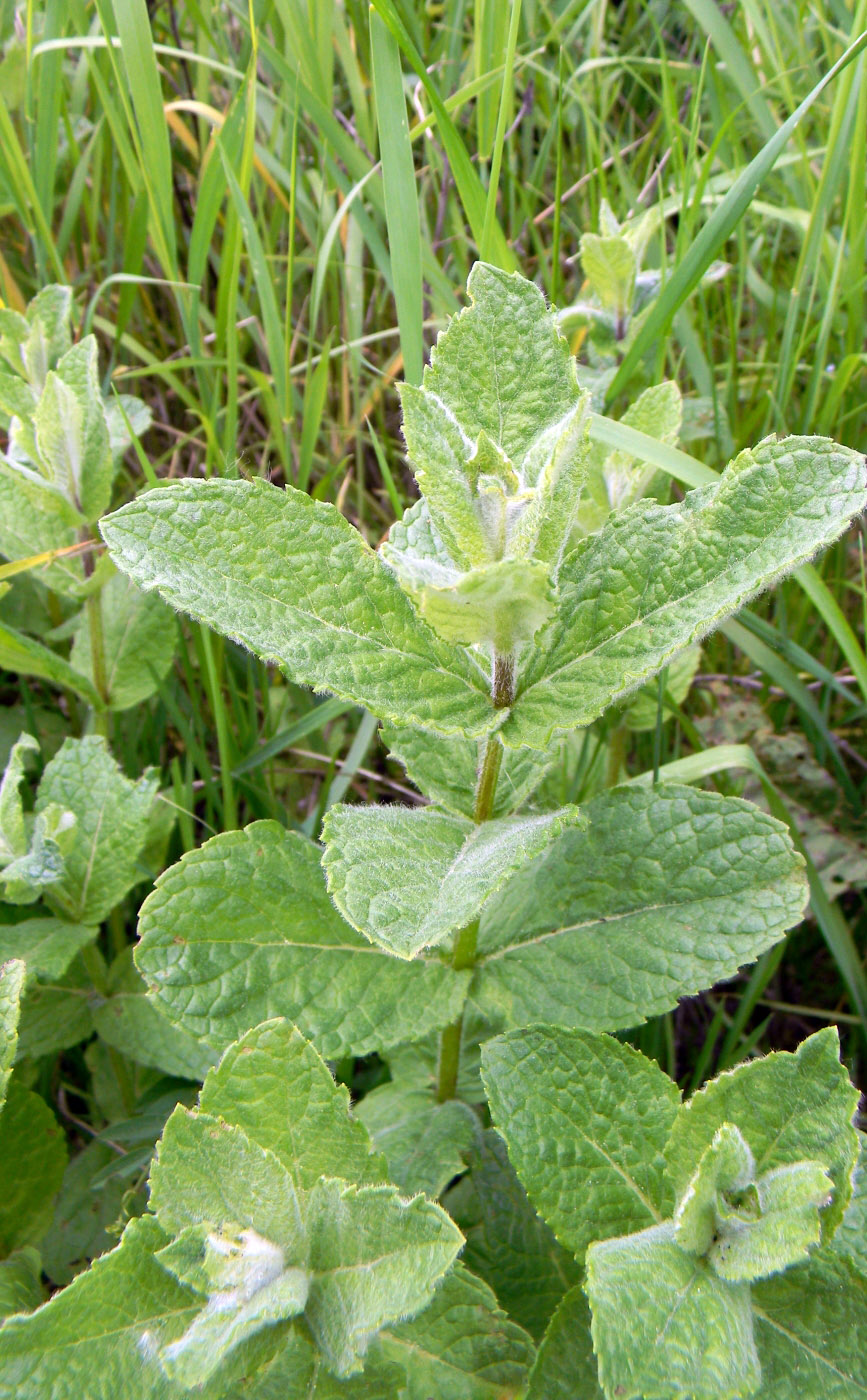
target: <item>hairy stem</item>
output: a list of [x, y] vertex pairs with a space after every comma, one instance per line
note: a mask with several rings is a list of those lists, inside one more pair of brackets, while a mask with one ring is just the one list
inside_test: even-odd
[[[474, 822], [480, 824], [490, 819], [493, 813], [496, 788], [503, 755], [503, 746], [495, 733], [488, 738], [477, 780], [474, 804]], [[440, 1039], [437, 1098], [440, 1103], [455, 1097], [460, 1063], [460, 1051], [463, 1027], [463, 1012], [457, 1020], [442, 1031]], [[514, 699], [515, 677], [514, 659], [510, 656], [495, 655], [492, 674], [492, 701], [496, 708], [507, 708]], [[452, 964], [455, 971], [461, 971], [474, 966], [479, 923], [478, 918], [455, 935]]]
[[[103, 620], [100, 588], [87, 595], [85, 606], [90, 639], [91, 659], [94, 686], [104, 704], [104, 709], [94, 709], [94, 731], [107, 739], [109, 735], [108, 687], [105, 656]], [[90, 553], [86, 552], [83, 559], [85, 576], [90, 577], [93, 572], [93, 561]], [[89, 539], [89, 531], [84, 531], [84, 537]]]

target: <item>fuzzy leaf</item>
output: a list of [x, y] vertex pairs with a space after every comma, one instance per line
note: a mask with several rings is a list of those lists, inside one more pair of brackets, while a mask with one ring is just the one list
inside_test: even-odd
[[97, 342], [93, 336], [88, 336], [63, 355], [55, 370], [49, 371], [34, 417], [38, 450], [50, 479], [77, 508], [88, 522], [94, 522], [109, 506], [113, 472], [108, 427], [99, 383]]
[[867, 1392], [867, 1353], [863, 1344], [867, 1331], [867, 1279], [830, 1250], [821, 1249], [809, 1261], [752, 1287], [755, 1334], [762, 1370], [761, 1400], [802, 1400], [815, 1396], [825, 1400], [860, 1400]]
[[21, 356], [28, 379], [35, 389], [41, 389], [47, 373], [70, 350], [71, 340], [69, 325], [72, 309], [72, 289], [58, 284], [51, 284], [41, 289], [28, 305], [25, 314], [28, 331], [21, 345]]
[[541, 431], [567, 416], [581, 396], [567, 342], [560, 337], [541, 291], [530, 281], [478, 262], [469, 274], [468, 291], [472, 304], [460, 313], [439, 336], [424, 374], [424, 390], [438, 397], [456, 419], [465, 437], [475, 444], [483, 431], [500, 448], [519, 471]]
[[157, 788], [156, 777], [147, 773], [135, 783], [125, 777], [100, 736], [90, 736], [83, 739], [67, 739], [57, 755], [46, 766], [36, 800], [37, 815], [54, 803], [76, 815], [72, 844], [65, 854], [63, 877], [46, 890], [45, 900], [53, 909], [71, 920], [98, 925], [142, 876], [136, 864], [147, 836], [149, 814]]
[[217, 1059], [216, 1054], [196, 1038], [161, 1014], [157, 1006], [145, 995], [143, 982], [139, 992], [116, 992], [94, 1009], [94, 1027], [103, 1042], [139, 1064], [159, 1070], [168, 1075], [200, 1081]]
[[582, 541], [560, 568], [560, 601], [554, 621], [540, 638], [519, 679], [518, 699], [502, 732], [505, 743], [544, 748], [555, 731], [586, 725], [754, 596], [809, 559], [818, 550], [836, 539], [867, 501], [867, 468], [864, 457], [822, 438], [789, 438], [779, 441], [768, 439], [730, 464], [719, 483], [688, 493], [683, 502], [667, 506], [644, 501], [615, 516], [596, 534]]
[[462, 574], [447, 551], [440, 534], [432, 520], [427, 502], [422, 497], [406, 509], [402, 518], [395, 521], [379, 550], [380, 555], [397, 576], [403, 588], [418, 600], [425, 586], [447, 587], [455, 584]]
[[289, 1263], [305, 1258], [305, 1233], [300, 1202], [292, 1177], [277, 1157], [238, 1129], [210, 1115], [178, 1107], [168, 1119], [151, 1168], [149, 1203], [164, 1229], [173, 1236], [192, 1226], [247, 1228], [286, 1251]]
[[671, 1201], [663, 1180], [663, 1149], [677, 1111], [679, 1091], [654, 1062], [609, 1037], [548, 1027], [534, 1027], [490, 1040], [483, 1049], [482, 1070], [494, 1122], [506, 1141], [512, 1162], [535, 1207], [560, 1241], [580, 1258], [592, 1241], [629, 1233], [660, 1221]]
[[405, 1363], [407, 1378], [406, 1400], [428, 1400], [434, 1395], [440, 1400], [513, 1400], [522, 1394], [536, 1352], [530, 1337], [500, 1310], [493, 1292], [459, 1263], [443, 1281], [428, 1307], [414, 1320], [389, 1330], [380, 1337], [384, 1354]]
[[72, 1158], [66, 1168], [54, 1209], [53, 1221], [41, 1245], [42, 1269], [56, 1285], [68, 1285], [78, 1271], [94, 1258], [108, 1251], [116, 1242], [107, 1230], [123, 1217], [122, 1201], [127, 1184], [119, 1175], [102, 1184], [95, 1184], [94, 1178], [118, 1161], [117, 1150], [98, 1140], [93, 1140]]
[[188, 481], [147, 492], [100, 523], [114, 562], [146, 590], [155, 589], [174, 606], [234, 637], [266, 660], [279, 664], [292, 679], [364, 704], [377, 715], [443, 731], [480, 735], [496, 727], [502, 718], [491, 705], [486, 679], [465, 653], [439, 640], [419, 618], [390, 571], [337, 510], [291, 488], [281, 491], [263, 481]]
[[264, 1328], [302, 1313], [308, 1294], [308, 1278], [303, 1268], [285, 1267], [282, 1250], [249, 1229], [236, 1232], [210, 1232], [207, 1227], [190, 1227], [157, 1255], [158, 1261], [183, 1283], [204, 1294], [209, 1300], [184, 1334], [161, 1350], [160, 1361], [168, 1376], [185, 1388], [197, 1387], [208, 1381], [240, 1343]]
[[22, 1010], [19, 1032], [19, 1055], [35, 1058], [51, 1055], [87, 1039], [93, 1032], [93, 1007], [94, 997], [93, 980], [79, 955], [72, 962], [64, 975], [54, 982], [35, 981], [29, 985]]
[[587, 1289], [592, 1311], [592, 1333], [601, 1384], [610, 1400], [682, 1400], [736, 1400], [756, 1394], [761, 1376], [754, 1338], [749, 1286], [726, 1284], [703, 1262], [684, 1252], [674, 1242], [672, 1225], [666, 1222], [625, 1238], [612, 1239], [592, 1245], [587, 1254]]
[[527, 1400], [604, 1400], [598, 1381], [597, 1365], [592, 1346], [589, 1305], [583, 1288], [576, 1287], [566, 1294], [553, 1317], [542, 1342], [530, 1378]]
[[53, 1214], [53, 1200], [61, 1184], [67, 1159], [67, 1153], [63, 1134], [52, 1111], [39, 1095], [23, 1087], [16, 1077], [8, 1083], [6, 1100], [0, 1119], [0, 1258], [23, 1246], [37, 1245], [50, 1227]]
[[507, 818], [476, 825], [433, 807], [411, 809], [394, 806], [336, 806], [330, 809], [323, 824], [324, 864], [330, 894], [348, 922], [373, 942], [402, 958], [413, 958], [427, 946], [442, 943], [450, 933], [470, 923], [499, 888], [568, 829], [586, 823], [577, 807], [539, 816]]
[[30, 734], [22, 733], [11, 749], [0, 787], [0, 866], [25, 853], [27, 845], [22, 799], [19, 790], [25, 776], [26, 754], [39, 751], [38, 742]]
[[31, 1312], [44, 1300], [40, 1278], [41, 1264], [38, 1252], [30, 1246], [22, 1250], [14, 1252], [9, 1258], [0, 1262], [0, 1322], [14, 1314]]
[[[380, 731], [382, 741], [391, 753], [404, 767], [408, 776], [419, 790], [450, 812], [472, 818], [475, 788], [484, 752], [484, 741], [474, 741], [455, 736], [435, 736], [421, 729], [386, 724]], [[503, 751], [492, 817], [510, 816], [526, 801], [557, 759], [558, 748], [540, 753], [526, 749]]]
[[853, 1183], [853, 1193], [845, 1214], [832, 1242], [831, 1248], [835, 1252], [846, 1255], [859, 1271], [867, 1279], [867, 1135], [859, 1131], [859, 1156]]
[[636, 272], [636, 258], [625, 237], [615, 236], [602, 236], [587, 232], [583, 235], [580, 242], [580, 256], [583, 270], [592, 290], [603, 309], [623, 318], [632, 309]]
[[449, 587], [425, 586], [421, 596], [421, 613], [439, 636], [466, 646], [489, 643], [500, 654], [509, 655], [518, 644], [532, 640], [552, 614], [554, 608], [546, 564], [524, 559], [504, 558], [462, 575]]
[[323, 1180], [314, 1188], [308, 1208], [311, 1285], [305, 1316], [318, 1347], [331, 1367], [341, 1376], [358, 1372], [370, 1337], [386, 1325], [414, 1315], [429, 1302], [436, 1284], [454, 1260], [464, 1241], [458, 1229], [441, 1208], [419, 1196], [407, 1202], [390, 1186], [351, 1186], [344, 1182]]
[[17, 1051], [19, 1011], [26, 973], [26, 965], [22, 960], [11, 959], [0, 964], [0, 1110], [4, 1104], [10, 1075]]
[[96, 939], [98, 931], [95, 927], [71, 923], [64, 920], [47, 917], [36, 917], [13, 924], [0, 924], [0, 964], [9, 958], [22, 959], [28, 978], [41, 978], [52, 981], [63, 976], [79, 951]]
[[367, 1129], [351, 1115], [348, 1090], [335, 1082], [330, 1071], [311, 1044], [287, 1021], [275, 1020], [256, 1027], [227, 1050], [217, 1067], [209, 1072], [202, 1087], [199, 1101], [201, 1110], [243, 1130], [247, 1136], [276, 1155], [300, 1188], [311, 1188], [321, 1176], [338, 1177], [364, 1184], [385, 1180], [385, 1165], [381, 1156], [374, 1152]]
[[[427, 511], [453, 565], [465, 569], [485, 563], [491, 557], [480, 522], [475, 510], [471, 488], [473, 474], [468, 466], [475, 449], [474, 440], [466, 435], [450, 408], [433, 392], [405, 383], [401, 387], [401, 404], [403, 411], [403, 432], [414, 473], [425, 500]], [[425, 369], [425, 382], [430, 373]]]
[[724, 1206], [726, 1194], [743, 1192], [755, 1182], [755, 1162], [748, 1146], [739, 1130], [730, 1123], [724, 1123], [716, 1132], [712, 1141], [703, 1154], [675, 1213], [675, 1237], [681, 1249], [704, 1256], [712, 1246], [719, 1221], [719, 1206]]
[[180, 1284], [152, 1258], [166, 1240], [154, 1218], [134, 1219], [127, 1227], [120, 1245], [34, 1313], [7, 1321], [0, 1332], [0, 1397], [4, 1400], [70, 1400], [86, 1396], [90, 1400], [168, 1400], [171, 1391], [157, 1358], [158, 1346], [182, 1334], [200, 1308], [201, 1299]]
[[534, 865], [493, 898], [482, 914], [471, 998], [490, 1021], [501, 1026], [541, 1021], [611, 1030], [635, 1025], [735, 972], [779, 939], [801, 917], [806, 891], [801, 865], [785, 827], [746, 802], [684, 787], [663, 785], [650, 789], [625, 787], [605, 793], [582, 808], [589, 827], [568, 832]]
[[340, 918], [327, 894], [316, 847], [272, 822], [257, 822], [243, 831], [219, 835], [166, 872], [142, 907], [136, 961], [161, 1012], [218, 1051], [252, 1027], [277, 1015], [289, 1018], [325, 1057], [367, 1053], [422, 1036], [454, 1020], [461, 1008], [470, 974], [456, 974], [437, 959], [421, 958], [409, 966], [375, 948]]
[[470, 1170], [448, 1195], [448, 1207], [468, 1239], [462, 1258], [465, 1264], [488, 1283], [509, 1315], [536, 1338], [541, 1337], [565, 1291], [578, 1283], [583, 1272], [571, 1253], [558, 1243], [555, 1236], [535, 1210], [509, 1160], [504, 1140], [492, 1129], [484, 1132], [467, 1158]]
[[[4, 471], [2, 454], [0, 454], [0, 553], [10, 560], [26, 559], [48, 550], [71, 548], [77, 541], [77, 529], [74, 521], [68, 518], [61, 498], [47, 490], [41, 492], [39, 500], [34, 500], [25, 490], [19, 475], [11, 467]], [[62, 595], [76, 594], [83, 585], [84, 576], [81, 559], [74, 555], [60, 558], [40, 568], [37, 576], [40, 581]]]
[[455, 1099], [441, 1104], [437, 1101], [432, 1087], [422, 1087], [397, 1080], [377, 1087], [365, 1096], [356, 1109], [357, 1116], [367, 1129], [377, 1150], [383, 1153], [388, 1165], [388, 1178], [407, 1194], [421, 1192], [432, 1198], [439, 1197], [451, 1181], [465, 1171], [465, 1159], [478, 1131], [478, 1121], [470, 1106]]
[[839, 1039], [836, 1029], [829, 1026], [804, 1040], [795, 1053], [775, 1052], [720, 1075], [681, 1107], [665, 1151], [667, 1176], [678, 1199], [684, 1194], [698, 1162], [723, 1121], [735, 1126], [749, 1145], [758, 1175], [803, 1161], [817, 1162], [829, 1172], [833, 1186], [833, 1200], [822, 1212], [823, 1238], [830, 1238], [842, 1218], [851, 1195], [851, 1179], [858, 1152], [858, 1139], [852, 1121], [859, 1097], [839, 1059]]
[[[109, 708], [118, 712], [129, 709], [153, 695], [171, 667], [176, 645], [176, 627], [170, 610], [154, 595], [144, 593], [125, 577], [113, 575], [99, 593], [102, 618], [106, 689]], [[93, 668], [90, 635], [90, 613], [83, 609], [75, 636], [71, 657], [71, 665], [93, 683]]]
[[96, 709], [103, 709], [103, 703], [91, 680], [62, 656], [52, 650], [39, 641], [12, 627], [0, 623], [0, 667], [23, 676], [33, 676], [46, 680], [58, 687], [71, 690]]

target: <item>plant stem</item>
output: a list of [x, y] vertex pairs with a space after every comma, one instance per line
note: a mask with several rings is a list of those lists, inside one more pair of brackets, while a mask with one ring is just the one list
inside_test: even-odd
[[[108, 686], [105, 659], [104, 635], [100, 588], [88, 594], [85, 603], [86, 614], [90, 639], [91, 659], [94, 687], [105, 705], [103, 709], [94, 709], [94, 731], [108, 740], [109, 735]], [[83, 557], [85, 577], [89, 578], [95, 569], [90, 551], [86, 551]], [[89, 539], [89, 531], [85, 530], [81, 538]]]
[[[488, 738], [477, 780], [474, 804], [474, 822], [479, 825], [491, 818], [494, 808], [495, 793], [503, 755], [502, 743], [497, 735], [493, 734]], [[437, 1098], [440, 1103], [455, 1097], [460, 1063], [460, 1053], [463, 1025], [463, 1012], [457, 1020], [442, 1031], [440, 1039]], [[495, 708], [507, 708], [514, 699], [515, 674], [513, 657], [498, 655], [494, 658], [492, 677], [492, 700]], [[479, 923], [477, 919], [456, 933], [452, 957], [452, 966], [456, 972], [465, 970], [474, 966]]]

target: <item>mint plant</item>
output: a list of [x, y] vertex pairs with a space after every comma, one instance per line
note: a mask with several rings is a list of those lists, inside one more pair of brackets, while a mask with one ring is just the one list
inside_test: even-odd
[[[150, 1172], [150, 1214], [127, 1224], [121, 1243], [48, 1304], [0, 1331], [0, 1392], [28, 1396], [103, 1370], [125, 1394], [517, 1398], [557, 1356], [551, 1336], [577, 1334], [561, 1310], [535, 1363], [554, 1305], [586, 1277], [600, 1338], [612, 1282], [590, 1247], [625, 1238], [627, 1283], [635, 1250], [700, 1274], [695, 1330], [681, 1338], [684, 1364], [710, 1394], [752, 1394], [759, 1374], [744, 1341], [767, 1261], [787, 1279], [816, 1255], [816, 1222], [839, 1224], [852, 1182], [851, 1091], [833, 1126], [844, 1156], [826, 1150], [821, 1106], [798, 1079], [789, 1095], [808, 1127], [792, 1160], [765, 1162], [759, 1132], [728, 1108], [689, 1149], [670, 1201], [650, 1182], [678, 1110], [676, 1091], [653, 1065], [599, 1033], [628, 1030], [753, 961], [799, 921], [807, 898], [803, 867], [784, 826], [746, 801], [673, 784], [615, 786], [577, 807], [540, 797], [563, 736], [640, 697], [642, 686], [682, 656], [687, 686], [697, 641], [718, 622], [839, 535], [867, 500], [864, 458], [823, 438], [769, 439], [732, 461], [718, 483], [668, 505], [641, 462], [596, 457], [588, 439], [590, 400], [552, 314], [534, 284], [480, 264], [470, 276], [471, 303], [439, 337], [421, 387], [402, 388], [406, 447], [422, 493], [376, 552], [334, 507], [260, 481], [186, 480], [148, 492], [100, 522], [114, 564], [136, 584], [280, 665], [291, 679], [366, 707], [424, 799], [417, 806], [334, 804], [318, 843], [271, 820], [215, 836], [163, 874], [141, 908], [135, 963], [150, 995], [132, 992], [141, 1054], [181, 1054], [191, 1078], [209, 1068], [197, 1107], [172, 1113]], [[642, 1196], [654, 1206], [648, 1219], [629, 1194], [593, 1197], [579, 1240], [532, 1187], [531, 1205], [487, 1120], [486, 1095], [519, 1169], [489, 1056], [535, 1021], [593, 1048], [568, 1078], [591, 1095], [597, 1055], [646, 1066], [647, 1088], [625, 1071], [599, 1109], [636, 1123], [657, 1147]], [[644, 1368], [645, 1342], [611, 1358], [597, 1339], [602, 1387], [638, 1384], [635, 1394], [691, 1394], [680, 1372], [671, 1383]], [[389, 1074], [352, 1110], [323, 1063], [376, 1052]], [[664, 385], [639, 399], [634, 411], [663, 438], [677, 433], [679, 395]], [[717, 1328], [739, 1355], [737, 1376], [706, 1369], [704, 1334]], [[571, 1138], [566, 1120], [546, 1126], [547, 1164]], [[728, 1210], [739, 1248], [718, 1250], [718, 1220]], [[587, 1327], [585, 1351], [562, 1362], [597, 1376]], [[542, 1080], [515, 1071], [533, 1103]]]
[[[22, 574], [14, 568], [15, 586], [0, 583], [0, 663], [6, 669], [41, 678], [84, 699], [98, 715], [97, 727], [105, 729], [105, 710], [125, 710], [153, 694], [172, 662], [175, 635], [159, 602], [145, 596], [117, 575], [106, 558], [93, 566], [93, 527], [110, 504], [116, 473], [133, 436], [149, 427], [150, 413], [140, 400], [128, 395], [103, 395], [98, 373], [98, 347], [93, 334], [72, 343], [72, 293], [66, 286], [44, 287], [22, 314], [0, 309], [0, 425], [6, 432], [6, 451], [0, 451], [0, 553], [36, 581], [36, 598], [21, 583]], [[40, 623], [39, 594], [48, 591], [47, 626]], [[72, 637], [70, 655], [57, 647]]]
[[[863, 1343], [867, 1330], [867, 1280], [843, 1233], [840, 1248], [834, 1239], [849, 1206], [860, 1141], [851, 1121], [859, 1098], [839, 1060], [836, 1030], [826, 1029], [806, 1039], [795, 1054], [775, 1053], [722, 1075], [681, 1105], [677, 1088], [652, 1060], [608, 1037], [541, 1026], [492, 1039], [483, 1050], [483, 1072], [492, 1113], [530, 1198], [560, 1240], [586, 1267], [583, 1283], [566, 1295], [540, 1349], [528, 1393], [535, 1400], [554, 1400], [577, 1393], [636, 1400], [648, 1397], [726, 1397], [858, 1394], [867, 1380]], [[856, 1231], [864, 1211], [855, 1203], [849, 1230]], [[575, 1373], [585, 1377], [585, 1387], [575, 1392]], [[556, 1156], [544, 1149], [556, 1141]]]

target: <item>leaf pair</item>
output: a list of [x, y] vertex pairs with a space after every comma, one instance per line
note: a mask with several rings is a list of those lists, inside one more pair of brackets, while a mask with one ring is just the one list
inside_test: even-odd
[[[827, 1246], [847, 1211], [859, 1143], [851, 1121], [858, 1097], [839, 1061], [836, 1031], [829, 1029], [807, 1039], [795, 1054], [774, 1054], [722, 1075], [681, 1107], [677, 1089], [652, 1061], [609, 1038], [539, 1027], [498, 1038], [484, 1049], [483, 1073], [495, 1122], [506, 1139], [512, 1160], [537, 1209], [563, 1243], [584, 1260], [599, 1383], [606, 1396], [632, 1400], [693, 1395], [703, 1400], [756, 1395], [787, 1400], [791, 1374], [823, 1376], [834, 1395], [854, 1395], [867, 1374], [850, 1318], [867, 1325], [867, 1281], [850, 1272], [849, 1296], [836, 1298], [839, 1332], [831, 1333], [813, 1311], [815, 1297], [841, 1285], [847, 1263]], [[569, 1294], [540, 1354], [537, 1372], [557, 1374], [569, 1364], [570, 1345], [578, 1365], [589, 1355], [588, 1341], [570, 1332], [564, 1318], [584, 1316], [586, 1305]], [[782, 1329], [773, 1320], [785, 1302], [796, 1311]], [[556, 1158], [541, 1149], [548, 1140], [557, 1142]], [[549, 1393], [531, 1385], [532, 1397]]]
[[[362, 936], [340, 917], [327, 895], [315, 846], [267, 822], [214, 838], [163, 875], [142, 909], [137, 963], [164, 1015], [217, 1050], [269, 1015], [288, 1015], [326, 1056], [367, 1053], [421, 1037], [454, 1021], [468, 997], [488, 1023], [502, 1028], [545, 1019], [604, 1030], [632, 1026], [754, 959], [800, 917], [806, 893], [801, 864], [782, 825], [747, 803], [684, 787], [615, 789], [586, 805], [576, 826], [573, 814], [491, 823], [493, 842], [463, 819], [430, 809], [336, 809], [328, 831], [342, 835], [325, 859]], [[455, 970], [433, 952], [414, 950], [414, 940], [443, 927], [481, 908], [474, 968]], [[415, 954], [409, 963], [388, 954], [389, 945]], [[509, 866], [535, 849], [536, 859]]]
[[[303, 1394], [325, 1397], [345, 1391], [329, 1378], [365, 1371], [362, 1395], [375, 1394], [378, 1376], [390, 1400], [408, 1383], [409, 1394], [502, 1395], [518, 1391], [534, 1352], [528, 1337], [499, 1313], [490, 1290], [462, 1269], [443, 1282], [429, 1315], [405, 1322], [428, 1304], [463, 1240], [444, 1211], [419, 1195], [407, 1201], [385, 1179], [385, 1166], [324, 1063], [290, 1024], [279, 1021], [262, 1025], [238, 1042], [206, 1078], [194, 1113], [179, 1107], [168, 1122], [150, 1175], [150, 1216], [129, 1223], [120, 1245], [36, 1314], [11, 1321], [0, 1334], [0, 1392], [30, 1400], [60, 1385], [77, 1386], [98, 1370], [129, 1395], [169, 1395], [192, 1388], [211, 1397], [263, 1393], [297, 1394], [298, 1375], [309, 1375]], [[324, 1364], [321, 1392], [314, 1373]]]
[[[545, 750], [553, 735], [590, 722], [755, 595], [836, 538], [867, 500], [864, 457], [821, 438], [770, 439], [735, 459], [717, 485], [702, 488], [671, 507], [643, 500], [608, 518], [589, 538], [574, 537], [587, 458], [585, 401], [578, 390], [574, 364], [538, 289], [522, 278], [478, 264], [470, 278], [471, 304], [440, 336], [421, 389], [404, 389], [405, 432], [424, 500], [411, 507], [378, 556], [334, 509], [291, 489], [280, 491], [261, 482], [191, 481], [147, 493], [102, 522], [103, 534], [115, 563], [145, 589], [157, 589], [170, 603], [232, 636], [299, 681], [361, 703], [391, 723], [476, 738], [498, 730], [506, 746]], [[490, 697], [493, 651], [508, 651], [515, 674], [512, 697]], [[670, 436], [671, 425], [664, 413], [659, 430]]]

